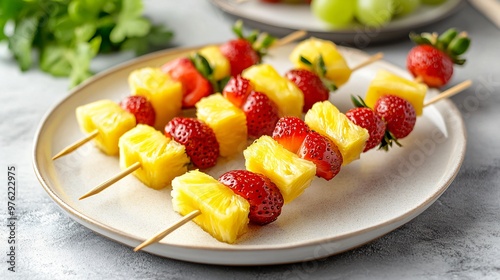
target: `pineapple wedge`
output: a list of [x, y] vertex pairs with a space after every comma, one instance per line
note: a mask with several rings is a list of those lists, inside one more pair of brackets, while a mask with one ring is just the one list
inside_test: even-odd
[[365, 97], [365, 102], [369, 107], [373, 108], [380, 97], [384, 95], [396, 95], [406, 100], [412, 104], [415, 110], [417, 115], [422, 115], [423, 109], [424, 99], [428, 89], [426, 85], [422, 83], [418, 83], [404, 78], [385, 70], [379, 70], [374, 78], [371, 82]]
[[325, 77], [339, 87], [346, 83], [349, 79], [352, 72], [342, 55], [339, 52], [336, 46], [333, 42], [319, 39], [313, 37], [299, 43], [290, 54], [290, 61], [298, 68], [313, 70], [309, 65], [303, 63], [300, 58], [301, 56], [313, 63], [316, 63], [320, 55], [321, 55], [324, 61], [326, 69]]
[[285, 203], [289, 203], [297, 197], [302, 194], [304, 190], [308, 187], [314, 178], [316, 173], [316, 165], [310, 161], [302, 159], [295, 154], [286, 149], [269, 136], [263, 136], [256, 140], [244, 151], [245, 163], [246, 169], [253, 172], [262, 174], [268, 177], [279, 188]]
[[305, 121], [311, 129], [316, 131], [332, 140], [338, 147], [343, 157], [343, 165], [345, 165], [360, 157], [361, 154], [369, 137], [368, 130], [356, 125], [352, 122], [331, 103], [327, 101], [322, 102], [318, 102], [305, 114]]
[[120, 167], [124, 169], [137, 162], [141, 163], [141, 167], [132, 173], [147, 186], [154, 189], [161, 189], [167, 187], [175, 177], [184, 174], [190, 161], [185, 152], [185, 147], [177, 142], [166, 137], [160, 132], [149, 126], [145, 125], [139, 124], [121, 137], [119, 141], [120, 155]]
[[220, 148], [220, 155], [223, 157], [227, 157], [240, 152], [246, 147], [247, 139], [247, 132], [246, 117], [243, 111], [236, 107], [219, 93], [217, 93], [201, 99], [196, 105], [197, 111], [197, 118], [204, 122], [213, 129]]
[[267, 95], [277, 106], [281, 116], [291, 116], [302, 117], [302, 109], [304, 102], [304, 97], [302, 92], [294, 83], [283, 77], [269, 64], [259, 64], [250, 67], [243, 71], [242, 76], [250, 81], [253, 86], [255, 91], [261, 92]]
[[132, 95], [140, 95], [146, 97], [151, 103], [155, 111], [156, 117], [154, 127], [159, 130], [163, 130], [166, 124], [174, 117], [180, 114], [182, 106], [182, 101], [183, 95], [181, 83], [173, 80], [159, 68], [152, 68], [148, 67], [135, 70], [129, 76], [128, 80]]
[[117, 155], [119, 151], [118, 148], [118, 142], [120, 137], [126, 132], [135, 127], [136, 123], [135, 116], [132, 114], [124, 110], [116, 103], [110, 100], [100, 100], [76, 108], [76, 117], [82, 132], [88, 134], [98, 129], [98, 135], [94, 138], [94, 142], [98, 148], [108, 155]]
[[194, 218], [194, 222], [207, 232], [220, 241], [230, 243], [234, 243], [238, 237], [247, 231], [249, 219], [248, 217], [250, 206], [247, 200], [236, 194], [229, 188], [210, 176], [197, 170], [193, 170], [181, 176], [175, 178], [172, 182], [172, 201], [173, 209], [182, 215], [186, 215], [195, 210], [199, 210], [201, 214]]
[[230, 64], [228, 59], [223, 55], [218, 46], [212, 45], [214, 46], [209, 46], [202, 48], [199, 52], [203, 57], [207, 59], [213, 70], [213, 78], [218, 81], [230, 76]]

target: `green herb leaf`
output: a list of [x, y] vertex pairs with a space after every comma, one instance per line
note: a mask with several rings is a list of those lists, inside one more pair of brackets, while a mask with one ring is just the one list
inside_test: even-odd
[[44, 47], [41, 52], [40, 63], [40, 68], [44, 71], [49, 73], [55, 76], [67, 76], [71, 71], [71, 65], [68, 59], [66, 54], [69, 50], [61, 45], [51, 44]]
[[[173, 36], [172, 32], [161, 26], [153, 26], [149, 20], [142, 16], [143, 10], [143, 4], [141, 0], [113, 0], [109, 1], [93, 0], [5, 0], [0, 2], [0, 41], [8, 40], [9, 48], [23, 71], [31, 67], [35, 51], [39, 51], [39, 66], [42, 70], [55, 76], [69, 76], [71, 80], [71, 85], [75, 85], [92, 75], [90, 68], [90, 61], [99, 53], [104, 53], [132, 49], [138, 54], [146, 53], [154, 47], [164, 46]], [[13, 34], [5, 34], [5, 24], [13, 24], [14, 28]]]
[[101, 42], [101, 37], [97, 37], [88, 42], [82, 42], [78, 44], [75, 50], [70, 57], [70, 63], [72, 67], [72, 71], [70, 75], [70, 83], [71, 87], [75, 86], [82, 82], [94, 74], [90, 70], [90, 62], [96, 55], [99, 49], [99, 46]]
[[141, 17], [143, 6], [141, 0], [123, 0], [123, 6], [118, 18], [118, 21], [116, 26], [112, 31], [110, 35], [111, 42], [115, 43], [119, 43], [125, 40], [126, 37], [138, 37], [145, 36], [149, 31], [151, 27], [151, 23], [145, 19]]
[[14, 56], [18, 62], [22, 71], [25, 71], [31, 67], [32, 63], [32, 44], [34, 40], [37, 30], [38, 24], [38, 18], [34, 17], [30, 17], [24, 19], [17, 24], [13, 35], [9, 39], [9, 49], [13, 52]]

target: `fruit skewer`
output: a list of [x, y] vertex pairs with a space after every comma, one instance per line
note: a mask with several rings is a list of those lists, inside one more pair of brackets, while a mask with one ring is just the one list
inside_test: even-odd
[[[162, 73], [160, 69], [152, 68], [145, 68], [134, 71], [128, 79], [134, 95], [145, 95], [152, 103], [157, 115], [157, 120], [154, 125], [158, 129], [163, 129], [166, 123], [181, 111], [181, 101], [179, 98], [179, 92], [183, 90], [180, 82], [171, 79], [169, 73]], [[240, 39], [232, 40], [220, 46], [224, 50], [224, 54], [229, 56], [231, 64], [239, 63], [237, 71], [241, 71], [244, 67], [248, 67], [250, 63], [256, 63], [260, 61], [260, 56], [254, 54], [255, 59], [250, 61], [247, 59], [238, 59], [244, 56], [253, 56], [244, 53], [246, 51], [255, 53], [255, 50], [251, 49], [251, 45], [245, 44], [245, 39], [243, 39], [241, 22], [237, 22], [234, 28]], [[104, 138], [109, 138], [105, 134], [104, 123], [94, 122], [91, 129], [86, 129], [82, 128], [87, 135], [64, 148], [52, 157], [53, 161], [72, 152], [88, 142], [99, 137]], [[306, 31], [296, 31], [286, 36], [279, 40], [273, 42], [265, 36], [261, 41], [268, 41], [268, 43], [260, 42], [260, 47], [271, 48], [282, 46], [299, 39], [306, 35]], [[213, 48], [209, 46], [201, 49], [200, 52], [204, 52], [210, 55], [214, 53]], [[117, 154], [117, 150], [112, 148], [113, 152], [108, 154]], [[170, 107], [168, 111], [164, 108], [166, 104]], [[247, 61], [247, 65], [237, 61], [243, 61]], [[257, 34], [252, 34], [253, 37], [258, 38]], [[272, 46], [267, 46], [270, 42], [272, 42]], [[87, 120], [93, 116], [86, 116]], [[180, 75], [179, 70], [175, 74]], [[214, 61], [217, 57], [217, 52], [214, 59]], [[197, 71], [195, 74], [200, 75]], [[246, 48], [241, 45], [248, 46]], [[154, 86], [150, 86], [151, 82]], [[122, 133], [127, 130], [122, 130]], [[117, 143], [117, 136], [116, 141], [112, 141]]]
[[[137, 251], [149, 245], [159, 241], [167, 235], [184, 224], [190, 220], [194, 219], [203, 213], [199, 208], [184, 214], [185, 215], [180, 221], [176, 223], [164, 230], [156, 234], [142, 243], [133, 250]], [[449, 97], [454, 94], [458, 93], [471, 85], [471, 81], [466, 81], [446, 91], [434, 98], [433, 98], [426, 102], [424, 106], [427, 106], [434, 103], [438, 101]], [[183, 188], [184, 185], [189, 185], [189, 177], [181, 179], [178, 178], [174, 179], [173, 186], [173, 198], [179, 195], [180, 190], [176, 190], [179, 188]], [[246, 165], [248, 170], [249, 167], [247, 158]], [[277, 185], [281, 192], [282, 188], [278, 185]], [[196, 184], [201, 185], [201, 181]], [[245, 154], [246, 159], [248, 154]], [[265, 140], [270, 142], [272, 140]], [[180, 177], [187, 177], [184, 175]], [[249, 171], [255, 171], [254, 169]], [[181, 205], [176, 207], [182, 207]], [[209, 231], [212, 235], [214, 234]], [[246, 149], [245, 153], [248, 151]], [[207, 176], [211, 178], [210, 176], [206, 175]], [[266, 137], [262, 137], [262, 139]], [[300, 190], [299, 196], [301, 192]], [[175, 203], [174, 208], [175, 210]]]
[[[231, 108], [235, 107], [219, 94], [211, 95], [197, 104], [198, 110], [198, 118], [205, 122], [214, 130], [220, 150], [220, 155], [225, 156], [240, 151], [244, 148], [241, 144], [245, 144], [247, 135], [244, 133], [245, 139], [224, 136], [228, 134], [227, 128], [217, 129], [222, 119], [234, 120], [247, 118], [248, 133], [253, 139], [265, 134], [270, 135], [275, 124], [279, 117], [290, 114], [299, 116], [301, 114], [304, 95], [292, 82], [281, 76], [268, 64], [253, 65], [244, 72], [243, 76], [247, 75], [256, 83], [259, 79], [266, 80], [267, 84], [257, 84], [264, 94], [253, 90], [251, 85], [244, 86], [246, 90], [244, 94], [232, 92], [232, 88], [236, 91], [241, 91], [241, 83], [245, 81], [239, 76], [234, 77], [223, 92], [236, 106], [241, 108], [246, 114], [242, 117], [237, 117], [238, 108]], [[89, 191], [79, 199], [83, 199], [99, 193], [121, 179], [142, 167], [135, 161], [132, 167], [130, 162], [126, 164], [121, 164], [123, 170], [119, 173]], [[360, 65], [365, 66], [379, 59], [381, 55], [374, 55]], [[275, 101], [281, 115], [274, 113], [275, 109], [266, 96]], [[234, 129], [238, 130], [245, 127], [244, 123]], [[172, 137], [179, 142], [184, 143], [178, 138]], [[239, 142], [242, 148], [235, 148]], [[356, 71], [363, 67], [353, 67]], [[205, 111], [201, 108], [214, 108]], [[120, 153], [120, 158], [127, 156]], [[219, 114], [220, 110], [227, 112]], [[199, 103], [208, 104], [199, 106]], [[151, 179], [142, 179], [143, 182]], [[232, 85], [236, 83], [240, 86]], [[191, 156], [188, 150], [188, 155]]]

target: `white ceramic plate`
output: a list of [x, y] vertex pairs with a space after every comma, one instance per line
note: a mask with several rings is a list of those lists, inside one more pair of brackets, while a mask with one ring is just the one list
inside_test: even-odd
[[[302, 196], [283, 208], [282, 214], [276, 222], [262, 227], [254, 226], [233, 245], [218, 242], [194, 223], [188, 223], [158, 243], [146, 248], [148, 252], [166, 257], [194, 262], [230, 265], [262, 265], [305, 261], [335, 254], [362, 245], [395, 229], [420, 214], [442, 194], [455, 177], [463, 160], [466, 142], [464, 126], [458, 110], [449, 100], [427, 107], [410, 136], [402, 140], [403, 148], [396, 148], [389, 152], [371, 151], [362, 155], [361, 159], [343, 168], [340, 174], [330, 182], [317, 178]], [[130, 175], [101, 193], [79, 202], [79, 197], [95, 186], [119, 172], [118, 158], [105, 156], [91, 144], [87, 144], [68, 156], [52, 161], [50, 157], [70, 143], [82, 137], [74, 113], [77, 106], [105, 98], [119, 101], [128, 94], [127, 76], [134, 69], [149, 66], [159, 66], [173, 57], [185, 55], [187, 49], [156, 53], [136, 59], [101, 74], [76, 89], [46, 115], [37, 132], [34, 149], [34, 169], [42, 185], [53, 200], [75, 220], [94, 231], [126, 245], [134, 247], [181, 217], [171, 209], [170, 189], [158, 191], [147, 188], [134, 177]], [[344, 112], [351, 107], [349, 99], [350, 94], [363, 95], [378, 69], [386, 69], [407, 77], [405, 70], [381, 61], [355, 72], [348, 83], [332, 95], [332, 101]], [[272, 50], [266, 60], [282, 72], [292, 67], [286, 58], [294, 46], [290, 45]], [[225, 171], [244, 167], [242, 156], [222, 161], [208, 173], [218, 177]], [[353, 66], [367, 59], [368, 55], [355, 49], [341, 48], [349, 64]]]
[[421, 5], [414, 13], [403, 17], [393, 19], [390, 23], [380, 28], [366, 27], [359, 24], [353, 24], [347, 27], [340, 29], [334, 29], [312, 15], [309, 5], [271, 4], [262, 2], [258, 0], [254, 0], [246, 1], [242, 3], [234, 0], [210, 0], [214, 5], [229, 15], [243, 20], [247, 26], [260, 29], [281, 36], [288, 34], [295, 30], [303, 30], [308, 31], [309, 35], [334, 41], [338, 43], [352, 45], [358, 48], [362, 48], [371, 43], [388, 41], [409, 36], [409, 32], [421, 27], [425, 26], [444, 19], [459, 10], [464, 1], [460, 0], [448, 0], [443, 4], [436, 6]]

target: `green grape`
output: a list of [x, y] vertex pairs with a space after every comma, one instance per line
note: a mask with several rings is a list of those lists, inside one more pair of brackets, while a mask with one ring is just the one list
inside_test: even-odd
[[378, 27], [383, 25], [389, 22], [393, 16], [394, 8], [394, 0], [357, 0], [357, 6], [355, 10], [355, 16], [359, 22], [365, 25]]
[[347, 25], [353, 21], [354, 17], [355, 1], [349, 0], [313, 0], [311, 4], [311, 9], [313, 14], [320, 19], [325, 22], [335, 27], [342, 27]]
[[394, 15], [399, 16], [404, 16], [410, 14], [416, 10], [420, 5], [421, 0], [394, 0]]
[[443, 3], [447, 1], [445, 0], [423, 0], [421, 1], [423, 4], [434, 5], [438, 5]]

